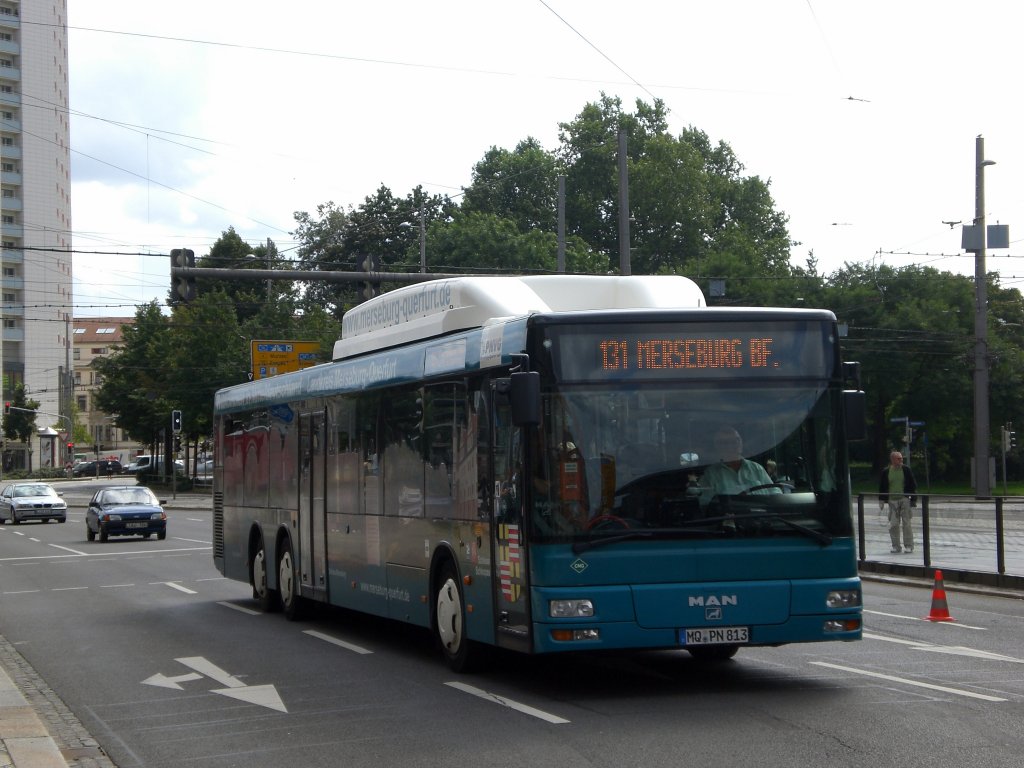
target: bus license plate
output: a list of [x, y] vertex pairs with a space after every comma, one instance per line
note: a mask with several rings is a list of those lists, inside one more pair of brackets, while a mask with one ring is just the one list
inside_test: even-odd
[[749, 643], [749, 627], [714, 627], [712, 628], [700, 628], [681, 630], [680, 632], [683, 645], [707, 645]]

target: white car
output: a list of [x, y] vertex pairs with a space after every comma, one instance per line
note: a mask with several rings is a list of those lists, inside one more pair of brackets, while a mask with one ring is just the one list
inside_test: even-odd
[[10, 520], [15, 524], [30, 520], [39, 520], [45, 523], [52, 520], [62, 523], [66, 522], [67, 503], [50, 485], [40, 482], [16, 482], [9, 485], [0, 492], [0, 524]]

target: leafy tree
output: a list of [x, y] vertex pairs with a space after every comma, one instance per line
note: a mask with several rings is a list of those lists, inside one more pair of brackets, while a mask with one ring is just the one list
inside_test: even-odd
[[[239, 329], [238, 321], [225, 294], [219, 289], [211, 293], [203, 293], [192, 303], [176, 307], [167, 330], [169, 351], [167, 383], [172, 407], [182, 411], [183, 434], [193, 442], [212, 433], [213, 394], [219, 389], [246, 381], [249, 367], [248, 344]], [[170, 409], [162, 415], [165, 423]]]
[[556, 156], [544, 150], [534, 138], [530, 137], [519, 143], [513, 151], [492, 147], [474, 167], [471, 184], [466, 190], [461, 207], [462, 213], [478, 213], [491, 214], [513, 221], [521, 231], [540, 230], [554, 233], [557, 229], [557, 178], [559, 170]]
[[115, 424], [122, 429], [133, 439], [144, 444], [155, 445], [160, 431], [167, 426], [170, 412], [173, 408], [172, 392], [169, 385], [170, 373], [168, 363], [172, 352], [169, 330], [170, 320], [162, 314], [159, 305], [154, 301], [137, 308], [134, 325], [123, 328], [124, 344], [109, 355], [95, 360], [93, 365], [102, 382], [96, 391], [96, 405], [100, 410], [113, 415]]
[[[291, 281], [272, 281], [211, 278], [203, 276], [198, 291], [199, 295], [222, 292], [232, 304], [237, 318], [240, 322], [255, 315], [265, 306], [296, 298], [297, 290]], [[278, 269], [282, 260], [273, 242], [269, 240], [267, 245], [251, 246], [238, 235], [232, 226], [213, 244], [208, 255], [199, 257], [196, 267], [227, 269]], [[178, 302], [168, 302], [174, 305]]]
[[26, 443], [36, 434], [36, 411], [40, 405], [39, 401], [28, 399], [24, 384], [19, 382], [14, 387], [13, 395], [10, 400], [11, 406], [11, 412], [3, 415], [3, 432], [5, 440]]
[[[442, 264], [445, 271], [470, 273], [499, 274], [554, 272], [557, 268], [557, 233], [537, 229], [521, 230], [513, 220], [490, 213], [471, 212], [457, 214], [451, 223], [435, 231], [431, 246], [433, 256]], [[601, 254], [595, 254], [579, 237], [569, 237], [566, 244], [566, 271], [592, 273], [605, 270], [606, 260]]]
[[[316, 219], [303, 211], [295, 214], [298, 225], [294, 234], [302, 244], [298, 250], [300, 270], [357, 271], [364, 257], [370, 256], [378, 259], [379, 271], [409, 271], [419, 267], [419, 224], [421, 212], [429, 234], [435, 222], [445, 221], [454, 209], [447, 197], [427, 196], [419, 186], [403, 199], [396, 198], [387, 187], [381, 186], [374, 195], [366, 197], [359, 208], [342, 211], [332, 201], [318, 207]], [[339, 320], [346, 309], [359, 302], [358, 282], [329, 283], [325, 281], [307, 283], [304, 303], [307, 307], [315, 305], [326, 307]]]

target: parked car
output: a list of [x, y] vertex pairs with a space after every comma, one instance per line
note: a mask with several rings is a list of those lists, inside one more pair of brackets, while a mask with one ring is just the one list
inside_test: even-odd
[[[164, 460], [154, 461], [154, 456], [148, 455], [137, 456], [135, 460], [128, 464], [124, 471], [129, 474], [141, 474], [147, 472], [161, 473]], [[180, 460], [175, 460], [174, 463], [179, 472], [184, 472], [184, 463]]]
[[125, 467], [125, 472], [131, 474], [135, 474], [152, 466], [154, 457], [151, 455], [138, 455]]
[[143, 486], [112, 486], [97, 490], [89, 504], [86, 514], [87, 540], [94, 541], [98, 534], [100, 542], [105, 542], [111, 536], [140, 535], [147, 539], [154, 533], [161, 541], [167, 536], [166, 515], [161, 506], [165, 502], [157, 499], [151, 490]]
[[38, 482], [16, 482], [7, 486], [0, 494], [0, 523], [5, 523], [9, 518], [15, 525], [27, 520], [40, 520], [45, 523], [52, 519], [62, 523], [66, 522], [67, 505], [59, 493], [49, 484]]
[[105, 459], [84, 462], [74, 466], [72, 470], [73, 477], [82, 477], [97, 476], [104, 477], [112, 475], [120, 475], [123, 470], [121, 463], [116, 460], [109, 460]]

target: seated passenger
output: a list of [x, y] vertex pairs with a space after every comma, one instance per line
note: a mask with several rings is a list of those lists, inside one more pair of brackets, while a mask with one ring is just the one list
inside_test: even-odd
[[703, 475], [702, 485], [710, 488], [714, 495], [725, 495], [742, 493], [759, 486], [773, 486], [760, 489], [754, 493], [778, 493], [782, 491], [773, 485], [773, 480], [761, 465], [742, 457], [742, 440], [738, 432], [732, 427], [721, 427], [716, 431], [714, 439], [714, 454], [719, 459], [719, 463], [708, 466]]

